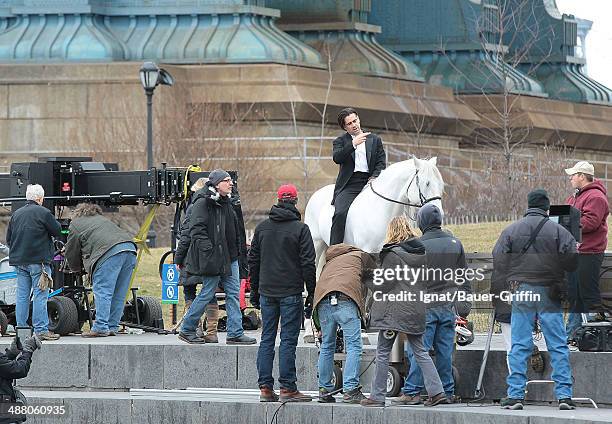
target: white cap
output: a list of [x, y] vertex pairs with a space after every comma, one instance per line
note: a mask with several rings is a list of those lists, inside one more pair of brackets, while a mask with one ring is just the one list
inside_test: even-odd
[[594, 166], [590, 163], [586, 161], [579, 161], [571, 168], [565, 169], [565, 172], [569, 175], [573, 175], [579, 173], [587, 174], [593, 176], [594, 176]]

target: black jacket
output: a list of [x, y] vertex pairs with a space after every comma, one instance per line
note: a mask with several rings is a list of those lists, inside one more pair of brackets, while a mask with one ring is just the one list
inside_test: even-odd
[[[197, 198], [203, 197], [202, 190], [199, 190], [192, 194], [186, 208], [184, 219], [180, 223], [178, 231], [178, 241], [173, 262], [178, 265], [184, 265], [186, 256], [191, 242], [190, 231], [190, 222], [192, 206]], [[191, 275], [184, 269], [180, 271], [179, 285], [195, 285], [202, 282], [201, 277]]]
[[[426, 204], [419, 211], [417, 215], [417, 224], [423, 234], [420, 238], [427, 252], [427, 260], [428, 269], [434, 272], [429, 272], [428, 287], [428, 293], [434, 293], [448, 297], [452, 297], [454, 292], [460, 290], [467, 293], [471, 293], [471, 283], [465, 276], [465, 271], [467, 267], [464, 249], [460, 240], [454, 237], [449, 233], [441, 229], [442, 217], [438, 208], [431, 204]], [[429, 308], [451, 304], [450, 301], [433, 301], [427, 304]], [[466, 317], [472, 305], [460, 304], [456, 308], [466, 312], [460, 314]], [[455, 278], [450, 278], [452, 274]]]
[[7, 349], [5, 354], [0, 354], [0, 395], [6, 396], [10, 396], [13, 402], [15, 401], [15, 394], [13, 388], [13, 380], [18, 379], [25, 378], [30, 370], [31, 360], [32, 353], [22, 351], [20, 355], [14, 356], [16, 355]]
[[[502, 291], [510, 289], [509, 282], [515, 281], [547, 286], [565, 286], [565, 272], [570, 272], [576, 270], [578, 257], [576, 249], [576, 242], [573, 236], [562, 226], [550, 220], [546, 221], [533, 243], [523, 255], [521, 251], [527, 244], [532, 234], [542, 219], [548, 218], [546, 212], [538, 208], [529, 208], [523, 218], [507, 227], [500, 236], [493, 250], [493, 271], [491, 285], [491, 292], [497, 294]], [[494, 302], [499, 312], [508, 312], [504, 302]]]
[[[351, 135], [347, 132], [333, 141], [333, 161], [341, 166], [339, 172], [335, 185], [332, 204], [334, 204], [336, 196], [343, 190], [354, 172], [355, 164], [355, 148], [353, 147]], [[369, 171], [371, 177], [377, 177], [386, 166], [386, 157], [381, 138], [373, 133], [367, 136], [365, 143], [366, 145], [366, 153]]]
[[11, 217], [7, 230], [6, 240], [10, 249], [9, 258], [9, 262], [11, 266], [47, 263], [51, 263], [54, 252], [52, 237], [59, 237], [61, 233], [61, 226], [49, 210], [33, 201], [27, 201], [24, 206], [16, 210]]
[[300, 221], [301, 215], [294, 205], [280, 201], [278, 205], [273, 206], [269, 214], [269, 218], [262, 222], [256, 227], [249, 254], [249, 267], [251, 279], [251, 290], [255, 299], [259, 293], [270, 297], [284, 297], [303, 293], [305, 283], [309, 295], [314, 296], [316, 280], [315, 253], [312, 237], [308, 226]]
[[[213, 186], [208, 185], [197, 193], [197, 197], [194, 201], [189, 211], [188, 236], [181, 234], [181, 239], [175, 260], [177, 264], [184, 264], [187, 273], [198, 276], [224, 276], [231, 275], [231, 263], [240, 256], [240, 244], [237, 218], [228, 197], [220, 197]], [[186, 244], [189, 246], [187, 251], [184, 255], [181, 250]]]
[[[421, 278], [417, 281], [410, 281], [402, 277], [396, 279], [394, 274], [393, 278], [386, 278], [380, 285], [375, 285], [373, 280], [367, 279], [366, 283], [373, 291], [373, 302], [370, 314], [370, 330], [392, 330], [408, 334], [418, 335], [424, 333], [426, 325], [426, 309], [425, 304], [420, 298], [420, 291], [427, 292], [426, 284]], [[424, 245], [417, 238], [411, 238], [399, 244], [385, 244], [380, 252], [381, 269], [385, 270], [390, 269], [394, 270], [398, 267], [420, 268], [427, 264], [427, 257]], [[391, 300], [382, 296], [386, 294], [398, 295], [403, 293], [410, 293], [415, 297], [410, 300]]]

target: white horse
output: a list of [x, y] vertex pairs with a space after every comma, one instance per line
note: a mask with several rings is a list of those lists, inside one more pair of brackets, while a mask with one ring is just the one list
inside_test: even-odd
[[[382, 248], [387, 226], [392, 218], [406, 213], [414, 226], [417, 209], [426, 203], [434, 203], [443, 213], [441, 201], [444, 185], [442, 177], [436, 166], [437, 158], [423, 160], [413, 157], [412, 159], [396, 163], [383, 170], [379, 176], [366, 185], [360, 194], [356, 197], [349, 210], [346, 223], [344, 242], [355, 246], [369, 253], [378, 253]], [[331, 226], [334, 208], [331, 204], [334, 185], [328, 185], [315, 192], [310, 199], [306, 208], [305, 223], [309, 226], [315, 246], [317, 270], [320, 271], [330, 239]]]

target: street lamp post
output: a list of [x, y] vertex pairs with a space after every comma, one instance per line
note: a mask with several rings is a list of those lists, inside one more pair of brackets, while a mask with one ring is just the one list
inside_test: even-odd
[[152, 103], [154, 91], [158, 84], [173, 86], [174, 81], [173, 77], [168, 72], [161, 68], [158, 68], [156, 64], [152, 62], [145, 62], [140, 70], [140, 79], [147, 98], [147, 168], [150, 169], [153, 167], [153, 132], [152, 109]]

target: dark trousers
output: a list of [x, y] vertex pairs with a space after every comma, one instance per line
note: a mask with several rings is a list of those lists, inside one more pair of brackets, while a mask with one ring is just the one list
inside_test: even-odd
[[369, 177], [369, 173], [359, 172], [355, 172], [349, 180], [347, 184], [340, 193], [336, 196], [334, 204], [335, 208], [334, 214], [332, 218], [332, 223], [330, 239], [330, 245], [343, 243], [344, 239], [346, 219], [351, 204], [367, 183]]
[[600, 275], [604, 254], [578, 254], [578, 269], [570, 274], [568, 283], [568, 296], [570, 304], [570, 311], [575, 313], [598, 312], [601, 305], [601, 297], [599, 285]]
[[262, 387], [274, 388], [274, 380], [272, 374], [273, 364], [275, 353], [275, 343], [279, 322], [281, 326], [279, 354], [279, 376], [278, 380], [281, 388], [291, 391], [297, 390], [296, 379], [297, 381], [295, 360], [297, 345], [301, 327], [303, 310], [303, 302], [301, 294], [278, 298], [261, 295], [260, 299], [262, 322], [262, 331], [261, 340], [257, 355], [258, 385]]

